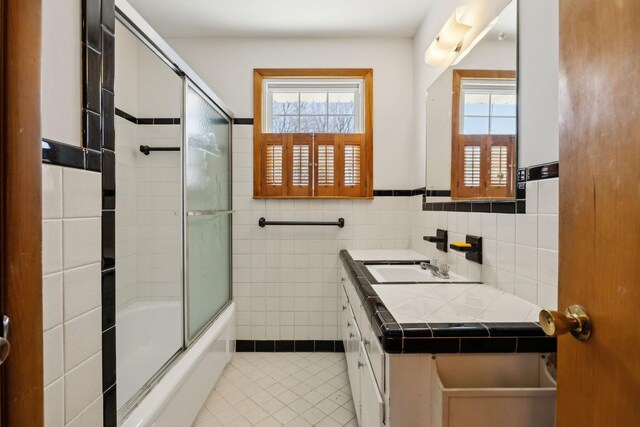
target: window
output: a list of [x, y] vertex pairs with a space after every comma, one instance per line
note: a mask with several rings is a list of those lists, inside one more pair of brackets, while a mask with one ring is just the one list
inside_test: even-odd
[[327, 69], [305, 70], [254, 69], [254, 197], [299, 198], [372, 198], [372, 71], [368, 69]]
[[517, 101], [515, 72], [498, 70], [453, 70], [452, 127], [452, 197], [457, 198], [485, 197], [490, 198], [513, 198], [514, 192], [515, 141], [517, 128]]

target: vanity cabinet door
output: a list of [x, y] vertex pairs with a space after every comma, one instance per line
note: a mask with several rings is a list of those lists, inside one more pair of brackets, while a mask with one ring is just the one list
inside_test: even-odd
[[[360, 354], [358, 362], [358, 368], [360, 380], [360, 391], [359, 395], [360, 405], [360, 413], [359, 422], [362, 427], [379, 427], [383, 425], [384, 419], [384, 401], [379, 392], [375, 377], [367, 356], [364, 346], [360, 343]], [[355, 410], [358, 411], [358, 405]]]
[[345, 289], [341, 284], [340, 289], [340, 332], [344, 347], [346, 352], [348, 341], [348, 332], [349, 304]]
[[358, 416], [358, 420], [360, 420], [359, 414], [360, 402], [360, 384], [359, 373], [360, 345], [361, 336], [358, 329], [352, 312], [349, 306], [347, 308], [348, 326], [346, 335], [347, 341], [345, 348], [347, 363], [349, 380], [355, 409]]

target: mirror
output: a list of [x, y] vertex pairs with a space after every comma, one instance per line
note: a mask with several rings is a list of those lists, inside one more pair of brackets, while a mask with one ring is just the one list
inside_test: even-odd
[[517, 1], [513, 0], [490, 25], [481, 39], [462, 53], [450, 67], [445, 70], [427, 91], [427, 129], [426, 190], [450, 190], [452, 199], [513, 199], [515, 195], [515, 176], [517, 168]]

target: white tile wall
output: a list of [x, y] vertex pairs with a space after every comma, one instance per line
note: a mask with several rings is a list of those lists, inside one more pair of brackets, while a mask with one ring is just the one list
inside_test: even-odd
[[182, 296], [181, 274], [181, 195], [180, 154], [176, 152], [152, 152], [148, 157], [139, 152], [139, 145], [162, 146], [180, 146], [181, 136], [181, 126], [169, 125], [137, 125], [116, 116], [116, 142], [117, 160], [116, 185], [118, 189], [116, 196], [117, 209], [116, 214], [116, 252], [118, 269], [116, 270], [117, 302], [119, 308], [136, 301], [174, 300]]
[[102, 426], [101, 312], [100, 307], [101, 284], [100, 269], [101, 245], [101, 185], [100, 174], [86, 171], [43, 164], [43, 312], [44, 348], [45, 418], [46, 427], [91, 425]]
[[[182, 293], [181, 262], [181, 193], [180, 152], [156, 152], [148, 156], [138, 155], [137, 211], [138, 219], [138, 245], [137, 300], [160, 300], [181, 298]], [[180, 146], [182, 127], [173, 125], [140, 125], [137, 130], [138, 144], [154, 146]]]
[[[421, 196], [411, 197], [411, 248], [421, 252], [427, 256], [450, 264], [454, 272], [470, 277], [512, 293], [526, 300], [544, 307], [557, 308], [558, 240], [558, 178], [546, 180], [527, 182], [527, 191], [526, 214], [503, 214], [436, 212], [422, 212]], [[481, 268], [475, 263], [466, 260], [460, 254], [451, 252], [445, 253], [437, 251], [435, 245], [422, 241], [424, 235], [434, 235], [437, 228], [449, 229], [449, 241], [464, 240], [466, 233], [483, 236], [483, 264]]]
[[[384, 197], [369, 201], [353, 200], [253, 200], [252, 195], [252, 126], [234, 126], [233, 157], [233, 210], [233, 262], [234, 298], [238, 305], [238, 339], [327, 340], [338, 340], [338, 263], [340, 249], [405, 249], [409, 247], [410, 234], [409, 205], [410, 197]], [[334, 221], [343, 216], [346, 224], [344, 228], [318, 227], [268, 226], [261, 229], [257, 224], [259, 218], [263, 216], [269, 220], [311, 220]]]

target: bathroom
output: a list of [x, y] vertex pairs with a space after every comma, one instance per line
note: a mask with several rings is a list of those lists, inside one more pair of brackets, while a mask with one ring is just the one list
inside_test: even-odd
[[637, 108], [640, 4], [626, 0], [609, 5], [592, 0], [408, 0], [400, 5], [379, 0], [308, 2], [241, 0], [233, 3], [155, 0], [5, 0], [0, 8], [2, 162], [1, 273], [3, 329], [0, 339], [2, 426], [92, 427], [325, 426], [377, 427], [639, 425], [640, 377], [636, 331], [629, 327], [640, 293], [629, 278], [640, 274], [633, 244], [640, 229]]

